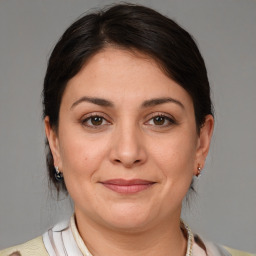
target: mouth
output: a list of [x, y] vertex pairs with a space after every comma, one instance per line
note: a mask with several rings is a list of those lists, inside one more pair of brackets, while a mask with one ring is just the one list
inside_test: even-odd
[[131, 180], [119, 179], [111, 179], [113, 180], [108, 180], [101, 182], [99, 182], [107, 188], [118, 193], [125, 194], [132, 194], [140, 192], [149, 188], [153, 186], [156, 182], [148, 181], [149, 180], [135, 179]]

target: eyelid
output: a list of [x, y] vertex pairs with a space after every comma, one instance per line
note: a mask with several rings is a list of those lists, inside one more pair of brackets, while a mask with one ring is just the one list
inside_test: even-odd
[[[163, 112], [155, 112], [153, 113], [152, 113], [148, 115], [146, 120], [148, 120], [144, 123], [146, 124], [151, 120], [154, 118], [159, 116], [162, 117], [166, 118], [170, 123], [169, 125], [163, 125], [161, 126], [160, 124], [158, 128], [165, 127], [167, 127], [173, 124], [177, 124], [177, 121], [176, 120], [171, 114]], [[157, 126], [156, 124], [155, 126]]]
[[173, 115], [170, 114], [165, 112], [152, 112], [154, 113], [150, 113], [147, 117], [146, 119], [148, 120], [158, 116], [169, 118], [173, 120], [173, 121], [177, 121], [176, 120]]
[[[88, 113], [84, 115], [80, 118], [80, 122], [85, 126], [89, 127], [94, 128], [99, 128], [105, 125], [107, 125], [111, 124], [112, 120], [107, 114], [100, 112], [90, 112], [92, 113]], [[85, 122], [91, 118], [96, 116], [99, 117], [103, 118], [108, 124], [99, 125], [98, 127], [97, 126], [93, 126], [85, 125]]]

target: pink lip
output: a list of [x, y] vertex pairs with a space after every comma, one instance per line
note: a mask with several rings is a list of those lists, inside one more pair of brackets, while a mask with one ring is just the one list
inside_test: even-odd
[[102, 184], [107, 188], [118, 193], [127, 194], [131, 194], [139, 192], [149, 188], [150, 187], [156, 183], [154, 182], [145, 180], [137, 179], [130, 180], [118, 179], [111, 179], [113, 180], [109, 180], [101, 182], [101, 184]]

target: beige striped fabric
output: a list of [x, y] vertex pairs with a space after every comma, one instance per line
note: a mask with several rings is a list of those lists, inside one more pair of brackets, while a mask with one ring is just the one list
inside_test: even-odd
[[0, 251], [0, 256], [49, 256], [45, 248], [42, 238], [42, 236], [40, 236], [23, 244], [19, 245]]

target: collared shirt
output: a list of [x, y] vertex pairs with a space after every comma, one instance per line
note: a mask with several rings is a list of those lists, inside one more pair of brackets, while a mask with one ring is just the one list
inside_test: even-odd
[[[70, 256], [92, 256], [85, 244], [78, 231], [76, 225], [74, 215], [69, 222], [63, 222], [58, 224], [51, 229], [43, 235], [43, 240], [46, 248], [50, 256], [63, 256], [61, 255]], [[193, 245], [192, 256], [231, 256], [231, 254], [223, 248], [217, 247], [210, 243], [205, 243], [207, 252], [202, 248], [193, 240]]]
[[[23, 244], [19, 245], [0, 251], [0, 256], [92, 256], [80, 235], [76, 226], [75, 219], [73, 215], [69, 221], [65, 221], [58, 224], [53, 227], [46, 232], [41, 236], [34, 239]], [[224, 248], [218, 245], [211, 243], [203, 241], [198, 235], [194, 235], [193, 240], [192, 256], [256, 256], [256, 254], [251, 254], [234, 250], [228, 248], [224, 249]]]

